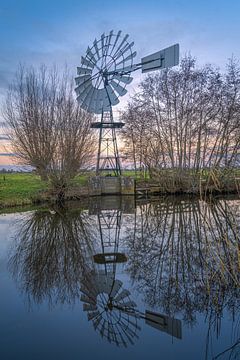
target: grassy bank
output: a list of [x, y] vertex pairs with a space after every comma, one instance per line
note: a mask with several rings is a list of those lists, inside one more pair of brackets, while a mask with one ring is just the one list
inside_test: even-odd
[[[158, 173], [151, 179], [147, 176], [140, 176], [140, 171], [136, 177], [134, 171], [125, 171], [124, 176], [135, 176], [137, 181], [137, 188], [146, 188], [148, 194], [154, 193], [168, 194], [185, 193], [198, 194], [202, 192], [222, 193], [227, 192], [239, 192], [240, 188], [240, 170], [232, 171], [229, 173], [221, 171], [202, 171], [201, 174], [192, 173], [191, 171], [182, 173], [173, 169], [166, 169]], [[0, 209], [15, 206], [30, 205], [46, 201], [50, 199], [54, 200], [54, 194], [51, 198], [51, 191], [47, 183], [41, 181], [40, 177], [31, 173], [10, 173], [8, 174], [0, 174]], [[67, 199], [72, 199], [79, 198], [83, 195], [88, 195], [87, 183], [88, 177], [95, 174], [78, 176], [72, 181], [71, 186], [67, 194]]]
[[[46, 201], [47, 198], [46, 193], [50, 191], [49, 185], [41, 180], [39, 176], [31, 173], [10, 173], [4, 174], [0, 173], [0, 208], [3, 208], [15, 206], [29, 205], [43, 201]], [[72, 189], [78, 189], [86, 187], [88, 176], [78, 176], [73, 180], [71, 185]]]
[[37, 196], [40, 196], [41, 193], [47, 189], [47, 184], [42, 181], [39, 176], [29, 173], [12, 173], [10, 174], [0, 174], [0, 207], [8, 207], [15, 206], [28, 205], [33, 203]]
[[[46, 200], [46, 192], [50, 191], [49, 185], [41, 180], [40, 177], [32, 173], [0, 173], [0, 208], [6, 207], [28, 205], [38, 202]], [[93, 177], [94, 173], [91, 174], [78, 176], [72, 181], [71, 186], [70, 193], [82, 194], [80, 190], [86, 190], [89, 175]], [[132, 176], [135, 172], [128, 172], [124, 175]]]

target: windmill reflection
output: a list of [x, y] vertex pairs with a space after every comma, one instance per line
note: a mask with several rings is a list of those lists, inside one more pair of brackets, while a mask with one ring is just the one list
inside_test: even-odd
[[[136, 209], [133, 198], [123, 197], [93, 199], [86, 210], [74, 208], [72, 204], [67, 208], [57, 208], [29, 213], [19, 225], [16, 246], [9, 263], [12, 271], [22, 290], [28, 295], [30, 300], [39, 303], [48, 300], [50, 304], [82, 302], [83, 309], [94, 328], [102, 337], [119, 346], [127, 346], [136, 342], [143, 323], [180, 339], [182, 336], [181, 321], [176, 318], [181, 317], [185, 324], [195, 325], [198, 313], [205, 314], [209, 325], [207, 343], [212, 331], [220, 332], [222, 315], [225, 308], [233, 315], [240, 309], [240, 201], [232, 201], [228, 199], [207, 200], [174, 198], [161, 198], [154, 201], [138, 202]], [[143, 294], [147, 310], [138, 308], [133, 295], [133, 290]], [[130, 289], [125, 280], [127, 273], [134, 282]], [[239, 343], [239, 335], [234, 341], [236, 350]], [[161, 313], [156, 313], [149, 309], [159, 309]]]
[[118, 346], [128, 346], [128, 344], [134, 344], [135, 339], [138, 339], [138, 333], [141, 329], [138, 323], [138, 319], [145, 319], [147, 324], [181, 339], [181, 321], [160, 314], [148, 311], [143, 313], [137, 309], [137, 305], [131, 298], [130, 291], [124, 288], [123, 282], [116, 278], [117, 267], [126, 262], [127, 258], [125, 254], [119, 251], [119, 244], [122, 221], [122, 214], [135, 213], [134, 198], [105, 197], [98, 203], [94, 202], [94, 209], [89, 213], [96, 215], [100, 237], [100, 251], [93, 255], [94, 262], [96, 265], [95, 272], [92, 276], [83, 278], [81, 290], [82, 292], [81, 300], [84, 302], [83, 309], [88, 312], [88, 319], [92, 320], [95, 330], [99, 331], [101, 336], [108, 339], [109, 342], [114, 343]]
[[100, 243], [99, 252], [93, 254], [94, 263], [96, 264], [95, 270], [90, 276], [86, 276], [82, 281], [81, 291], [82, 291], [81, 301], [84, 301], [83, 310], [88, 312], [88, 319], [92, 320], [95, 330], [99, 331], [100, 335], [119, 346], [127, 346], [129, 343], [134, 344], [134, 338], [138, 338], [137, 331], [141, 330], [137, 322], [137, 317], [133, 311], [130, 317], [127, 312], [121, 311], [121, 308], [128, 309], [133, 309], [137, 306], [130, 298], [130, 292], [123, 288], [123, 283], [116, 278], [117, 265], [126, 262], [127, 259], [124, 253], [119, 252], [119, 240], [122, 216], [122, 208], [120, 198], [116, 198], [108, 197], [95, 202], [89, 212], [90, 215], [95, 215], [97, 218], [98, 229], [100, 237]]

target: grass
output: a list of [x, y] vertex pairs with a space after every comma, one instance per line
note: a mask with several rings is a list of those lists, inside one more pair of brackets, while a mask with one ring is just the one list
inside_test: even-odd
[[29, 173], [13, 173], [9, 174], [0, 174], [0, 207], [14, 206], [18, 206], [30, 204], [34, 203], [34, 198], [42, 191], [47, 189], [47, 185], [40, 180], [39, 176]]
[[[0, 209], [14, 206], [31, 205], [35, 204], [38, 202], [43, 201], [44, 197], [43, 193], [48, 189], [48, 184], [41, 181], [40, 177], [32, 173], [9, 173], [6, 174], [0, 173]], [[168, 186], [170, 190], [175, 190], [180, 186], [183, 190], [184, 186], [189, 189], [189, 180], [191, 181], [192, 175], [193, 175], [191, 170], [185, 173], [185, 180], [188, 180], [185, 185], [183, 184], [176, 184], [175, 178], [177, 174], [176, 169], [166, 169], [161, 171], [161, 176], [154, 179], [149, 179], [149, 176], [142, 177], [139, 171], [136, 177], [134, 171], [124, 171], [123, 176], [131, 176], [135, 177], [138, 183], [154, 183], [159, 185], [162, 181], [162, 188]], [[78, 176], [73, 180], [71, 184], [73, 188], [82, 188], [86, 186], [90, 176], [94, 176], [94, 173], [86, 173], [88, 174]], [[240, 179], [240, 169], [236, 169], [230, 174], [226, 174], [226, 178], [230, 180], [231, 175]], [[202, 170], [202, 178], [207, 180], [209, 177], [209, 170]], [[221, 180], [224, 174], [221, 171], [220, 178]], [[225, 188], [229, 188], [227, 184]], [[207, 182], [208, 186], [209, 182]]]
[[[42, 181], [39, 176], [32, 173], [9, 173], [5, 174], [1, 173], [0, 176], [0, 209], [14, 206], [31, 205], [38, 202], [43, 199], [43, 192], [48, 190], [48, 184]], [[72, 181], [71, 185], [74, 187], [83, 186], [87, 186], [88, 176], [84, 176], [78, 176]]]
[[[37, 201], [37, 199], [41, 198], [41, 192], [48, 190], [48, 185], [41, 180], [40, 177], [32, 173], [0, 173], [0, 208], [4, 208], [14, 206], [30, 205]], [[88, 181], [89, 176], [94, 176], [94, 173], [89, 173], [85, 175], [80, 175], [74, 178], [71, 183], [72, 187], [86, 186]], [[123, 174], [126, 176], [134, 176], [134, 171], [127, 171]]]

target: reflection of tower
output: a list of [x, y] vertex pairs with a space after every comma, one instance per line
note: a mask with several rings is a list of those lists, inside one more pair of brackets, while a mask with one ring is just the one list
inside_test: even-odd
[[126, 204], [122, 203], [123, 199], [119, 197], [107, 197], [105, 198], [100, 198], [100, 204], [94, 203], [95, 208], [91, 213], [97, 215], [100, 240], [100, 246], [101, 252], [94, 254], [95, 270], [85, 276], [81, 282], [81, 299], [83, 302], [83, 310], [88, 312], [88, 319], [92, 321], [95, 330], [99, 332], [102, 337], [106, 338], [109, 342], [114, 343], [118, 346], [127, 346], [134, 343], [134, 341], [138, 336], [137, 332], [141, 329], [137, 320], [144, 319], [147, 324], [155, 328], [181, 339], [181, 322], [168, 316], [148, 311], [143, 313], [137, 309], [136, 303], [132, 300], [129, 290], [124, 289], [122, 281], [116, 279], [116, 273], [118, 265], [126, 262], [128, 257], [123, 253], [119, 252], [119, 245], [121, 224], [123, 208], [126, 208]]
[[[88, 319], [92, 320], [95, 330], [99, 331], [102, 337], [107, 338], [109, 342], [112, 342], [119, 346], [127, 346], [129, 343], [134, 344], [134, 338], [137, 338], [137, 332], [140, 328], [137, 323], [138, 316], [133, 312], [136, 306], [135, 302], [130, 299], [130, 292], [123, 288], [123, 284], [121, 280], [116, 279], [116, 270], [118, 265], [127, 261], [126, 254], [119, 252], [119, 239], [121, 226], [122, 210], [118, 203], [119, 198], [114, 198], [117, 202], [112, 202], [113, 197], [104, 198], [105, 202], [100, 209], [96, 209], [101, 246], [101, 251], [93, 256], [96, 267], [96, 271], [83, 279], [81, 290], [83, 294], [81, 300], [84, 302], [83, 309], [88, 312]], [[122, 309], [126, 309], [125, 313]]]

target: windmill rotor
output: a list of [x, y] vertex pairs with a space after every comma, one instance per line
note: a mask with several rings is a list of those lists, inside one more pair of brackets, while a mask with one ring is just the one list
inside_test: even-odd
[[141, 329], [137, 322], [139, 316], [133, 310], [137, 305], [130, 298], [130, 292], [127, 290], [122, 288], [123, 283], [119, 280], [115, 278], [115, 274], [106, 274], [103, 270], [102, 272], [92, 273], [82, 280], [81, 290], [82, 294], [80, 299], [83, 303], [83, 311], [87, 312], [88, 321], [92, 321], [95, 330], [100, 333], [101, 337], [106, 338], [109, 342], [119, 346], [127, 347], [130, 344], [134, 345], [134, 339], [138, 339], [138, 333]]
[[133, 63], [133, 59], [136, 55], [136, 52], [132, 50], [134, 43], [128, 41], [129, 35], [123, 36], [121, 31], [119, 31], [115, 34], [112, 30], [107, 36], [104, 32], [98, 41], [95, 39], [92, 46], [87, 48], [86, 55], [81, 57], [81, 65], [77, 69], [78, 76], [75, 78], [77, 99], [83, 109], [96, 114], [101, 114], [105, 111], [110, 111], [112, 106], [119, 104], [119, 97], [123, 96], [127, 93], [126, 86], [130, 84], [133, 79], [129, 74], [120, 75], [118, 71], [130, 66], [131, 67]]

